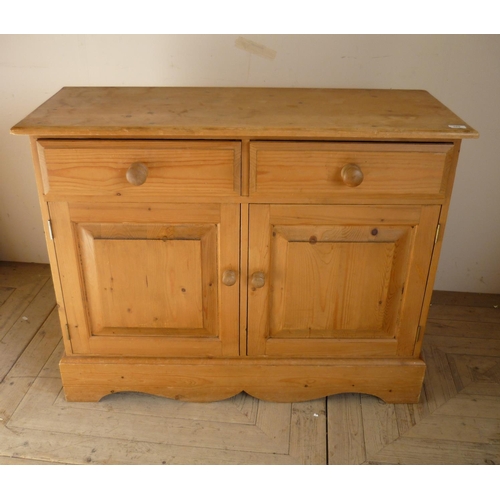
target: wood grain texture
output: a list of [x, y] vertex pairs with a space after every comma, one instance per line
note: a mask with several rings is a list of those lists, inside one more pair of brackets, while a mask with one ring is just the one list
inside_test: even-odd
[[461, 144], [461, 140], [455, 140], [453, 154], [449, 157], [449, 161], [445, 170], [445, 174], [449, 180], [447, 188], [446, 197], [440, 211], [438, 224], [438, 231], [435, 237], [434, 246], [431, 262], [430, 262], [425, 295], [420, 320], [420, 328], [421, 333], [420, 337], [415, 344], [413, 352], [415, 356], [420, 356], [425, 330], [425, 324], [427, 320], [431, 299], [435, 279], [446, 226], [447, 218], [450, 205], [452, 189], [457, 167], [460, 148]]
[[327, 405], [329, 430], [328, 435], [328, 440], [329, 464], [336, 465], [346, 465], [363, 463], [366, 459], [365, 442], [365, 438], [363, 426], [363, 416], [361, 404], [361, 395], [357, 394], [344, 394], [334, 397], [329, 397]]
[[208, 304], [208, 307], [216, 307], [219, 324], [219, 336], [221, 344], [222, 354], [226, 356], [237, 356], [240, 352], [240, 310], [239, 281], [237, 280], [234, 286], [230, 287], [223, 286], [221, 282], [223, 271], [227, 269], [235, 270], [239, 277], [240, 253], [240, 206], [236, 204], [223, 204], [221, 208], [221, 219], [218, 227], [219, 231], [217, 237], [212, 243], [216, 248], [215, 254], [216, 258], [219, 284], [218, 289], [219, 293], [217, 303]]
[[0, 306], [4, 303], [13, 292], [16, 289], [13, 287], [0, 287]]
[[[394, 242], [382, 242], [376, 244], [347, 237], [349, 242], [324, 233], [320, 227], [305, 226], [302, 230], [302, 236], [280, 245], [284, 234], [277, 225], [273, 230], [274, 243], [273, 259], [277, 267], [273, 276], [273, 303], [276, 307], [271, 315], [271, 337], [294, 336], [305, 338], [319, 337], [326, 338], [335, 330], [335, 337], [347, 337], [370, 336], [370, 331], [378, 332], [378, 336], [391, 335], [390, 331], [383, 330], [386, 305], [394, 257]], [[321, 238], [314, 237], [313, 244], [308, 241], [310, 235], [320, 233]], [[367, 269], [364, 263], [368, 261], [373, 264]]]
[[[420, 139], [437, 140], [478, 136], [477, 132], [428, 93], [420, 90], [388, 90], [256, 88], [94, 87], [66, 87], [12, 128], [11, 133], [62, 137], [66, 136], [191, 137], [232, 137], [236, 135], [255, 137], [280, 137], [367, 139]], [[448, 126], [457, 124], [460, 128], [452, 128]]]
[[[460, 306], [473, 307], [481, 307], [486, 308], [498, 306], [500, 309], [500, 294], [473, 293], [475, 294], [463, 292], [458, 292], [435, 290], [433, 292], [431, 301], [432, 305]], [[433, 319], [439, 318], [439, 315], [435, 316], [433, 313]]]
[[[417, 401], [425, 367], [419, 356], [442, 237], [435, 230], [444, 228], [461, 139], [478, 134], [424, 91], [320, 89], [122, 88], [65, 88], [11, 131], [31, 135], [40, 201], [45, 224], [52, 222], [53, 235], [47, 236], [66, 354], [62, 367], [66, 382], [81, 370], [72, 365], [88, 356], [88, 374], [70, 382], [66, 390], [70, 397], [97, 398], [113, 390], [139, 390], [186, 400], [228, 398], [244, 390], [264, 399], [299, 401], [355, 391], [378, 395], [388, 401]], [[436, 361], [444, 344], [454, 356], [467, 344], [478, 353], [481, 347], [441, 338], [431, 341]], [[123, 358], [119, 371], [94, 375], [102, 368], [99, 361]], [[402, 430], [411, 420], [410, 412], [395, 413]], [[346, 174], [345, 165], [353, 165], [354, 176]], [[496, 339], [490, 338], [490, 349], [497, 351]], [[11, 301], [8, 290], [0, 300]], [[54, 374], [54, 358], [48, 371]]]
[[[38, 154], [37, 141], [36, 137], [30, 137], [30, 148], [33, 161], [40, 208], [43, 222], [44, 233], [49, 260], [52, 264], [50, 268], [58, 309], [60, 324], [64, 326], [68, 324], [64, 298], [62, 293], [61, 282], [59, 272], [57, 265], [57, 260], [53, 238], [49, 229], [50, 214], [48, 205], [42, 197], [44, 182]], [[69, 335], [63, 337], [66, 352], [71, 354], [73, 347]]]
[[325, 402], [322, 398], [305, 403], [292, 404], [291, 426], [301, 431], [291, 435], [290, 444], [290, 454], [302, 457], [302, 464], [320, 464], [322, 459], [325, 455], [327, 437], [324, 431], [327, 424], [327, 417], [325, 409]]
[[[41, 326], [46, 320], [56, 305], [52, 283], [50, 279], [45, 279], [42, 283], [43, 285], [39, 291], [29, 304], [23, 311], [21, 317], [17, 317], [15, 322], [11, 325], [8, 323], [0, 326], [0, 380], [2, 380], [16, 362], [20, 355], [33, 338]], [[4, 304], [0, 310], [0, 316], [4, 308], [6, 309], [11, 304]]]
[[[16, 458], [25, 458], [39, 454], [54, 462], [84, 463], [189, 464], [325, 464], [324, 435], [318, 431], [317, 417], [313, 417], [312, 411], [321, 412], [324, 425], [324, 401], [287, 405], [262, 402], [245, 404], [251, 398], [244, 396], [220, 403], [193, 405], [188, 409], [184, 403], [135, 394], [115, 395], [105, 401], [107, 424], [97, 405], [67, 403], [59, 392], [60, 384], [57, 379], [39, 378], [8, 423], [11, 430], [3, 442], [3, 449]], [[81, 431], [79, 438], [75, 433], [75, 422], [79, 422]], [[61, 420], [61, 413], [68, 417]]]
[[[107, 140], [93, 141], [63, 141], [39, 140], [38, 146], [44, 190], [47, 199], [66, 199], [71, 196], [86, 195], [114, 198], [119, 197], [121, 201], [146, 199], [152, 196], [193, 195], [215, 196], [236, 195], [240, 193], [240, 181], [241, 147], [239, 142], [219, 141], [114, 141]], [[132, 184], [127, 178], [133, 165], [145, 165], [147, 172], [139, 185]]]
[[283, 357], [321, 356], [344, 357], [394, 357], [398, 351], [402, 357], [412, 356], [427, 278], [426, 270], [431, 258], [439, 207], [340, 206], [304, 205], [263, 205], [250, 206], [249, 274], [264, 272], [265, 282], [263, 287], [257, 288], [250, 281], [248, 296], [249, 318], [249, 353], [253, 355], [267, 355]]
[[148, 333], [153, 334], [192, 334], [217, 336], [215, 309], [217, 289], [213, 284], [217, 277], [216, 265], [217, 261], [216, 225], [175, 226], [152, 224], [142, 225], [104, 224], [78, 225], [79, 241], [93, 335], [132, 334]]
[[[336, 142], [329, 143], [299, 142], [267, 142], [252, 141], [250, 148], [250, 194], [253, 199], [267, 196], [295, 198], [318, 196], [342, 197], [353, 200], [369, 196], [431, 196], [443, 200], [447, 186], [444, 171], [453, 150], [452, 144], [419, 144], [363, 143], [359, 144]], [[362, 173], [362, 182], [355, 186], [347, 185], [343, 178], [344, 166], [354, 164]]]
[[240, 305], [240, 348], [239, 352], [240, 356], [246, 356], [248, 347], [247, 326], [248, 321], [247, 316], [247, 299], [248, 289], [247, 285], [248, 279], [248, 259], [249, 237], [249, 205], [245, 203], [240, 206]]
[[27, 308], [30, 304], [34, 297], [36, 297], [49, 279], [48, 275], [41, 278], [34, 279], [30, 282], [25, 283], [3, 289], [8, 293], [4, 294], [5, 299], [1, 306], [0, 315], [0, 330], [1, 328], [0, 341], [5, 336], [18, 320], [18, 312], [20, 308], [23, 309]]
[[[421, 214], [421, 220], [416, 232], [408, 269], [408, 274], [405, 286], [405, 296], [403, 300], [403, 314], [401, 320], [401, 332], [408, 332], [417, 327], [424, 310], [424, 301], [426, 289], [430, 276], [430, 265], [436, 245], [435, 241], [440, 211], [440, 206], [423, 206]], [[401, 335], [398, 344], [398, 354], [402, 356], [415, 355], [415, 346], [418, 334], [416, 330], [413, 335]], [[414, 299], [419, 296], [419, 300]]]
[[68, 299], [68, 329], [75, 352], [113, 355], [144, 356], [210, 356], [235, 355], [239, 352], [239, 286], [227, 287], [222, 285], [222, 276], [225, 269], [239, 270], [239, 234], [240, 210], [238, 205], [156, 204], [152, 207], [144, 204], [93, 205], [51, 202], [50, 207], [55, 235], [55, 243], [63, 291]]
[[97, 334], [107, 327], [113, 327], [112, 333], [120, 333], [123, 328], [134, 329], [151, 328], [185, 330], [203, 329], [202, 300], [201, 242], [194, 240], [157, 240], [145, 242], [141, 240], [98, 240], [94, 242], [96, 274], [99, 281], [96, 287], [101, 292], [94, 302], [101, 307], [101, 321], [94, 326], [93, 333]]
[[271, 238], [270, 205], [250, 205], [249, 220], [248, 266], [247, 298], [248, 310], [248, 321], [247, 325], [248, 337], [248, 355], [255, 355], [265, 353], [266, 349], [266, 337], [269, 330], [269, 296], [270, 292], [269, 281], [260, 288], [251, 287], [250, 277], [255, 273], [260, 272], [268, 276], [270, 269], [270, 249]]
[[382, 359], [364, 360], [306, 359], [294, 361], [278, 360], [271, 361], [241, 358], [221, 359], [185, 359], [145, 358], [141, 360], [130, 358], [78, 357], [63, 357], [60, 366], [65, 394], [68, 401], [97, 401], [109, 394], [125, 391], [135, 391], [164, 396], [178, 400], [200, 402], [223, 400], [244, 392], [259, 399], [277, 402], [295, 402], [312, 400], [332, 394], [348, 392], [359, 392], [375, 395], [389, 402], [418, 402], [425, 366], [421, 360], [407, 359], [390, 360]]
[[[57, 364], [64, 352], [55, 307], [25, 348], [23, 339], [13, 336], [12, 348], [19, 339], [17, 361], [0, 384], [0, 463], [21, 465], [64, 464], [396, 464], [481, 464], [500, 464], [498, 404], [500, 400], [500, 355], [491, 349], [489, 331], [484, 329], [480, 314], [468, 321], [449, 319], [455, 327], [443, 333], [438, 329], [428, 330], [423, 351], [428, 368], [424, 389], [418, 404], [382, 404], [377, 398], [355, 394], [342, 394], [300, 403], [270, 403], [242, 394], [230, 399], [214, 403], [189, 403], [144, 394], [127, 392], [107, 396], [98, 403], [74, 403], [65, 401]], [[47, 266], [0, 263], [0, 282], [15, 288], [50, 274]], [[492, 297], [479, 294], [445, 294], [441, 304], [449, 307], [445, 316], [453, 319], [453, 309], [461, 317], [463, 308], [471, 307], [488, 309], [493, 307]], [[10, 312], [16, 324], [34, 299]], [[430, 308], [429, 321], [440, 321]], [[472, 337], [473, 343], [461, 341]]]

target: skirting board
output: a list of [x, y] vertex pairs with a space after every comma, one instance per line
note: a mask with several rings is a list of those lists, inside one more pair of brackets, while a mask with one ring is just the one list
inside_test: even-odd
[[207, 402], [227, 399], [243, 391], [258, 399], [277, 402], [295, 402], [306, 401], [341, 393], [363, 393], [376, 396], [388, 403], [418, 403], [425, 372], [425, 363], [419, 359], [383, 359], [363, 360], [353, 359], [333, 360], [323, 359], [287, 360], [245, 358], [219, 359], [112, 358], [108, 357], [65, 357], [59, 362], [66, 399], [75, 402], [98, 401], [106, 395], [126, 391], [141, 392], [184, 401]]

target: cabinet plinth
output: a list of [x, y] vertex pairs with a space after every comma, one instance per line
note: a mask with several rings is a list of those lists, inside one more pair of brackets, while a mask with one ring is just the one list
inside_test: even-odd
[[60, 368], [67, 400], [92, 402], [115, 392], [137, 391], [189, 401], [216, 401], [244, 392], [267, 401], [304, 401], [344, 392], [370, 393], [392, 403], [418, 402], [425, 371], [420, 351], [462, 138], [475, 138], [479, 134], [425, 91], [308, 89], [154, 88], [65, 88], [13, 128], [12, 133], [30, 135], [40, 202], [50, 259], [65, 346]]

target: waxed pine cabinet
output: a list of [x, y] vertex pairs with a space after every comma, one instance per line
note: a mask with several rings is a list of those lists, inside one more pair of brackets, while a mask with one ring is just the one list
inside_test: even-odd
[[138, 391], [191, 401], [214, 401], [243, 392], [273, 401], [302, 401], [343, 392], [363, 392], [397, 403], [418, 401], [426, 368], [420, 352], [462, 138], [476, 138], [478, 133], [425, 91], [387, 90], [224, 88], [67, 88], [65, 87], [12, 129], [12, 133], [29, 135], [65, 347], [60, 366], [66, 398], [73, 401], [96, 401], [108, 394], [123, 391]]

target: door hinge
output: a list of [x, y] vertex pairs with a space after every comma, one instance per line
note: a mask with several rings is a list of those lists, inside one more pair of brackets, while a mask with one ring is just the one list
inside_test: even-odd
[[52, 241], [54, 239], [52, 226], [51, 219], [48, 219], [47, 223], [48, 227], [49, 236]]
[[65, 326], [66, 335], [66, 339], [69, 341], [71, 341], [70, 330], [69, 331], [69, 326], [67, 323]]
[[417, 329], [416, 336], [415, 344], [416, 343], [418, 343], [420, 339], [421, 333], [421, 326], [419, 325]]
[[437, 227], [436, 231], [434, 244], [436, 244], [438, 240], [441, 226], [441, 224], [438, 224]]

